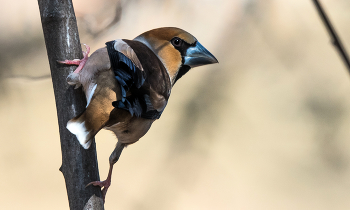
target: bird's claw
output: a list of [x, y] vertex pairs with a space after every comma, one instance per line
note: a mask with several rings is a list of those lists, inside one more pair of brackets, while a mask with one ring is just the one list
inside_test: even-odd
[[96, 186], [100, 186], [101, 188], [104, 187], [109, 187], [110, 185], [110, 183], [107, 183], [105, 179], [105, 181], [95, 181], [91, 182], [85, 186], [87, 187], [91, 185]]
[[75, 59], [73, 60], [69, 60], [59, 61], [57, 60], [58, 63], [70, 65], [79, 65], [81, 63], [81, 59]]
[[87, 187], [91, 185], [96, 186], [98, 186], [102, 188], [102, 195], [104, 203], [105, 201], [105, 197], [108, 189], [111, 183], [110, 180], [106, 179], [108, 180], [102, 181], [95, 181], [91, 182], [85, 186]]
[[85, 46], [86, 50], [87, 51], [83, 51], [83, 52], [84, 58], [86, 55], [87, 57], [90, 52], [90, 47], [86, 44], [82, 44]]
[[88, 55], [90, 52], [90, 47], [86, 44], [84, 44], [84, 45], [86, 49], [86, 51], [83, 51], [83, 56], [85, 56], [81, 59], [77, 59], [69, 60], [59, 61], [57, 60], [58, 63], [70, 65], [78, 65], [77, 69], [73, 72], [75, 73], [79, 73], [83, 68], [85, 64], [88, 59]]

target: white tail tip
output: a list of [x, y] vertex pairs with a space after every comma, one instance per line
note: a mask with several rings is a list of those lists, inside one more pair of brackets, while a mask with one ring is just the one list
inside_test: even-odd
[[69, 121], [67, 124], [66, 128], [73, 134], [75, 134], [77, 138], [78, 139], [80, 144], [82, 145], [84, 149], [88, 149], [90, 147], [91, 143], [90, 139], [87, 139], [89, 133], [86, 128], [85, 126], [85, 122], [75, 122]]

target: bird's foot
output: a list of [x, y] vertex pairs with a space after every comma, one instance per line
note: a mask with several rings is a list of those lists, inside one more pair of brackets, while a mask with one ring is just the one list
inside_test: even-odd
[[73, 65], [79, 65], [81, 63], [82, 59], [73, 59], [75, 60], [71, 60], [57, 61], [57, 62], [62, 64]]
[[107, 178], [105, 181], [98, 181], [90, 182], [90, 183], [86, 185], [86, 187], [91, 185], [96, 186], [98, 186], [102, 188], [102, 193], [103, 201], [105, 201], [105, 198], [107, 191], [111, 184], [111, 180]]
[[62, 61], [56, 61], [63, 64], [72, 65], [78, 65], [77, 69], [73, 72], [77, 74], [83, 69], [83, 68], [85, 64], [88, 59], [88, 55], [90, 52], [90, 47], [86, 44], [84, 44], [84, 45], [86, 49], [85, 53], [83, 50], [83, 56], [85, 56], [81, 59], [68, 60]]
[[83, 50], [83, 59], [79, 59], [60, 61], [56, 61], [63, 64], [72, 65], [78, 65], [77, 69], [73, 72], [70, 73], [67, 78], [67, 81], [69, 85], [75, 85], [75, 89], [79, 88], [81, 86], [79, 73], [83, 68], [85, 64], [88, 59], [88, 55], [90, 51], [90, 47], [86, 44], [83, 45], [86, 47], [86, 51], [84, 52]]

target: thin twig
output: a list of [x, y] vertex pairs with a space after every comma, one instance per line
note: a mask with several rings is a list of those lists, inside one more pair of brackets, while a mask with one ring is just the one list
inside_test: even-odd
[[326, 28], [330, 35], [332, 40], [333, 45], [334, 45], [340, 54], [350, 74], [350, 61], [347, 53], [341, 41], [334, 28], [324, 10], [322, 6], [319, 2], [318, 0], [313, 0], [314, 3], [320, 16], [326, 27]]

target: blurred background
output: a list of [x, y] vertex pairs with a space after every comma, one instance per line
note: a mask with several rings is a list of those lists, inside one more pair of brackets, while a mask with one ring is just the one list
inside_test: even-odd
[[[93, 51], [103, 46], [105, 42], [119, 38], [132, 39], [143, 32], [158, 27], [173, 26], [188, 30], [211, 52], [216, 56], [220, 63], [193, 69], [176, 83], [167, 107], [160, 120], [155, 122], [147, 135], [124, 151], [114, 169], [112, 185], [108, 192], [105, 209], [146, 210], [203, 210], [260, 209], [307, 210], [350, 209], [350, 77], [339, 56], [331, 44], [327, 33], [311, 1], [299, 0], [290, 1], [272, 0], [191, 0], [74, 0], [81, 42], [89, 44]], [[63, 175], [58, 170], [61, 164], [61, 154], [56, 109], [50, 73], [37, 2], [24, 0], [10, 1], [0, 0], [2, 7], [0, 15], [0, 134], [0, 209], [69, 209]], [[321, 0], [348, 50], [350, 50], [350, 2], [346, 0]], [[105, 179], [108, 171], [108, 158], [117, 140], [109, 131], [101, 131], [96, 137], [101, 180]]]

